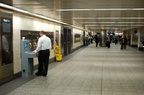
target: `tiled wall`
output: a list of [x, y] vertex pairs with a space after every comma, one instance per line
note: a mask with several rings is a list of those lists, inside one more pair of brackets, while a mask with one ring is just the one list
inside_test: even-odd
[[[20, 39], [21, 41], [20, 35], [20, 31], [23, 30], [29, 30], [42, 31], [40, 30], [49, 31], [53, 31], [55, 33], [56, 30], [60, 31], [60, 25], [52, 22], [50, 22], [36, 18], [32, 17], [22, 14], [17, 13], [13, 13], [13, 45], [14, 61], [14, 73], [20, 72], [21, 70], [21, 63], [20, 48]], [[54, 52], [54, 48], [51, 52], [51, 54], [50, 58], [53, 58], [55, 56]], [[34, 59], [34, 63], [36, 66], [37, 62], [37, 58]], [[55, 45], [55, 42], [54, 43]]]
[[[83, 38], [82, 40], [83, 35], [83, 31], [78, 29], [73, 29], [73, 45], [72, 49], [74, 49], [83, 45]], [[81, 38], [80, 42], [75, 43], [74, 39], [75, 41], [74, 36], [76, 34], [80, 34], [80, 38]]]
[[[40, 30], [47, 31], [53, 31], [54, 33], [54, 40], [56, 35], [56, 33], [54, 32], [59, 31], [59, 42], [62, 42], [60, 41], [61, 39], [60, 40], [61, 32], [61, 25], [59, 24], [44, 20], [33, 17], [18, 13], [13, 13], [13, 45], [14, 61], [14, 74], [20, 72], [21, 70], [21, 58], [20, 53], [21, 55], [20, 50], [20, 39], [21, 41], [20, 35], [20, 31], [23, 30], [29, 30], [42, 31]], [[73, 38], [74, 40], [74, 34], [76, 33], [81, 35], [81, 38], [82, 38], [83, 33], [83, 31], [78, 29], [73, 29]], [[81, 41], [76, 43], [75, 44], [73, 40], [73, 46], [72, 49], [74, 49], [82, 45], [83, 45], [83, 43], [82, 39], [81, 40]], [[54, 48], [51, 52], [51, 54], [50, 58], [54, 58], [55, 56]], [[35, 58], [34, 61], [34, 65], [38, 64], [37, 62], [37, 58]], [[54, 45], [55, 47], [55, 43], [54, 41]]]

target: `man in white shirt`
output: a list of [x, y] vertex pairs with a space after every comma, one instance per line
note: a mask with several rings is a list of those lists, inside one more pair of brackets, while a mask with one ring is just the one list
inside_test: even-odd
[[38, 53], [39, 53], [38, 56], [39, 65], [38, 68], [38, 72], [35, 74], [39, 76], [39, 75], [46, 76], [48, 71], [48, 66], [50, 53], [51, 47], [51, 39], [45, 35], [44, 31], [42, 31], [39, 33], [40, 37], [38, 40], [37, 48], [32, 52], [34, 55]]

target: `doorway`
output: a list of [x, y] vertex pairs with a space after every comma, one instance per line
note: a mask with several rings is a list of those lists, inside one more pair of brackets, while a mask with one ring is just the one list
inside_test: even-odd
[[62, 40], [61, 39], [62, 43], [63, 55], [65, 56], [71, 53], [72, 45], [72, 33], [71, 29], [65, 28], [63, 28], [62, 35], [61, 37], [63, 38], [61, 38]]
[[13, 42], [12, 37], [12, 14], [8, 13], [7, 13], [3, 11], [4, 12], [0, 12], [4, 14], [5, 15], [1, 15], [0, 18], [0, 26], [1, 24], [0, 31], [0, 79], [6, 78], [7, 77], [11, 75], [13, 75], [13, 44], [12, 40]]

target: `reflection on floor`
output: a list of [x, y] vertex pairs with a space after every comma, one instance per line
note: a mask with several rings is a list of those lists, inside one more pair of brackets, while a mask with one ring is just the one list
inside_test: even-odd
[[[12, 90], [11, 92], [7, 93], [7, 95], [144, 95], [144, 53], [130, 47], [129, 48], [128, 46], [126, 50], [120, 50], [120, 45], [116, 45], [112, 44], [110, 49], [109, 49], [105, 47], [95, 47], [95, 44], [92, 44], [87, 47], [85, 47], [69, 55], [65, 61], [52, 63], [56, 65], [51, 66], [49, 70], [49, 75], [46, 77], [38, 76], [40, 77], [33, 76], [33, 78], [27, 82]], [[12, 85], [17, 85], [21, 81], [17, 81], [17, 83]], [[5, 87], [4, 91], [8, 90]], [[0, 87], [1, 90], [3, 88], [1, 87]], [[10, 83], [6, 84], [7, 85]]]

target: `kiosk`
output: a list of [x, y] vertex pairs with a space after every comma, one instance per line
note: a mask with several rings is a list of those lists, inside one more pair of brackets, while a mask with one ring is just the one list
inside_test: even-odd
[[34, 68], [33, 59], [34, 57], [35, 59], [36, 55], [33, 55], [31, 49], [30, 51], [31, 44], [29, 40], [22, 40], [21, 43], [21, 59], [22, 63], [21, 61], [22, 65], [22, 75], [25, 76], [33, 75]]

